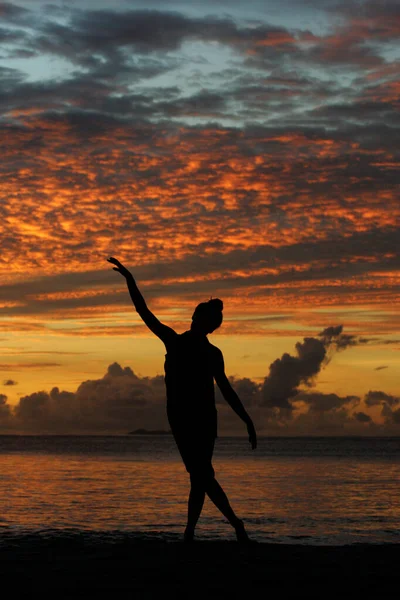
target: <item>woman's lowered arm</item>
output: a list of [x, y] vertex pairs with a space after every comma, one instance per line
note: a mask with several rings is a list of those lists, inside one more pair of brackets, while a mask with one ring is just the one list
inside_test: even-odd
[[217, 361], [214, 376], [215, 380], [222, 393], [224, 398], [238, 416], [243, 420], [247, 427], [250, 444], [254, 450], [257, 446], [257, 438], [255, 428], [251, 418], [245, 409], [237, 394], [231, 385], [225, 373], [222, 353], [221, 352]]
[[114, 265], [113, 269], [125, 277], [127, 284], [129, 293], [136, 310], [149, 329], [164, 342], [171, 338], [172, 335], [176, 335], [174, 330], [160, 322], [150, 310], [147, 305], [137, 285], [133, 276], [128, 269], [121, 264], [116, 258], [111, 257], [106, 260]]

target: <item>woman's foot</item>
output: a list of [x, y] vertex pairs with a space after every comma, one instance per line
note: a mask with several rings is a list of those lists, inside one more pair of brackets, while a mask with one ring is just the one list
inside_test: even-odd
[[237, 539], [238, 542], [243, 543], [251, 543], [253, 540], [250, 539], [245, 529], [243, 521], [239, 520], [238, 520], [237, 524], [234, 526]]
[[184, 533], [183, 540], [186, 543], [190, 543], [194, 542], [194, 530], [186, 529]]

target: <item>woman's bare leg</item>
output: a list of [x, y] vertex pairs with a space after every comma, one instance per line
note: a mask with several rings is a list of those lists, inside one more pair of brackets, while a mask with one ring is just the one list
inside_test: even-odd
[[205, 492], [203, 483], [201, 482], [192, 481], [188, 502], [188, 514], [187, 523], [184, 535], [184, 541], [189, 542], [193, 541], [195, 529], [203, 507], [205, 498]]
[[235, 530], [236, 536], [238, 541], [250, 541], [249, 539], [243, 523], [237, 516], [230, 505], [228, 498], [220, 485], [216, 479], [214, 478], [208, 480], [206, 486], [206, 493], [215, 505], [227, 519]]

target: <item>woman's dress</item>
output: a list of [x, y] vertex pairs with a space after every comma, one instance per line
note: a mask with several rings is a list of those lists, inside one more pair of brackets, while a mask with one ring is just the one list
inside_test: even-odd
[[219, 349], [212, 345], [205, 336], [199, 336], [191, 331], [187, 331], [182, 334], [175, 334], [166, 343], [167, 354], [165, 356], [165, 380], [167, 396], [167, 414], [170, 426], [179, 450], [187, 470], [191, 475], [214, 475], [214, 471], [211, 463], [215, 439], [217, 435], [217, 412], [215, 402], [214, 381], [215, 363], [218, 357]]

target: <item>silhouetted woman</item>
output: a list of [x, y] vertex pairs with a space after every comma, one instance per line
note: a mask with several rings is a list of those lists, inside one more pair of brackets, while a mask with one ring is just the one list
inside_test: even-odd
[[167, 414], [172, 432], [186, 468], [190, 476], [191, 486], [188, 503], [188, 515], [184, 538], [188, 542], [193, 540], [195, 528], [201, 512], [206, 494], [228, 520], [235, 530], [238, 541], [249, 541], [243, 522], [236, 515], [230, 505], [227, 496], [215, 478], [212, 463], [212, 458], [217, 430], [217, 413], [215, 404], [214, 385], [215, 380], [227, 402], [247, 426], [250, 444], [254, 450], [257, 445], [256, 432], [252, 421], [229, 382], [224, 370], [224, 362], [222, 352], [208, 341], [207, 334], [212, 332], [221, 325], [223, 304], [220, 299], [213, 299], [199, 304], [194, 311], [190, 329], [179, 335], [171, 328], [161, 323], [149, 309], [131, 273], [116, 259], [111, 257], [107, 260], [115, 265], [114, 270], [122, 274], [126, 279], [132, 301], [138, 313], [150, 330], [162, 340], [167, 350], [165, 357], [165, 378], [167, 401]]

